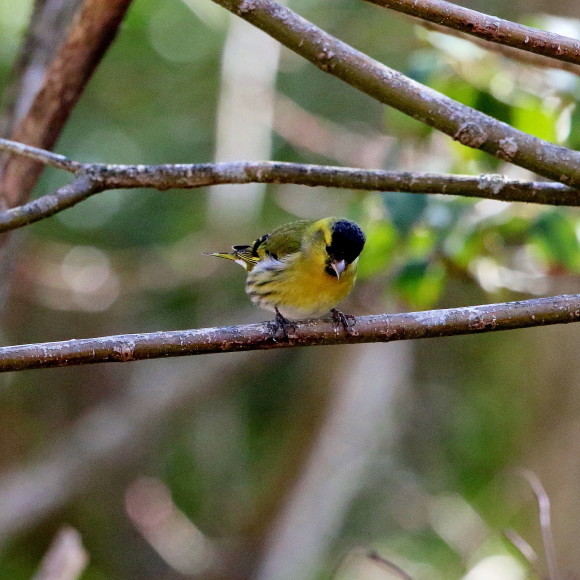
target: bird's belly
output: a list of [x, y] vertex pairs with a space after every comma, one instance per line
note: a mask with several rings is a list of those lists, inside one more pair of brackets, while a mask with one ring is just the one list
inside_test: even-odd
[[314, 272], [310, 269], [295, 268], [292, 264], [276, 270], [268, 267], [261, 268], [256, 266], [248, 275], [246, 286], [246, 291], [251, 300], [263, 308], [273, 311], [277, 308], [284, 317], [293, 319], [313, 316], [317, 318], [334, 307], [349, 294], [353, 286], [355, 278], [354, 268], [346, 272], [338, 279], [329, 275], [320, 268]]

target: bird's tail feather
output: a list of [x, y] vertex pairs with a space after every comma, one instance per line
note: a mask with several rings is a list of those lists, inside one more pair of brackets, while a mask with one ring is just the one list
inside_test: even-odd
[[204, 254], [234, 261], [248, 271], [252, 269], [259, 259], [253, 256], [249, 250], [250, 246], [235, 246], [232, 252], [216, 253], [206, 253]]

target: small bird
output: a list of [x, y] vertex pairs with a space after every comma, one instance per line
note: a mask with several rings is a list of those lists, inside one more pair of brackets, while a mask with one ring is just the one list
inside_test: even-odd
[[297, 319], [311, 316], [318, 317], [330, 310], [335, 321], [348, 330], [347, 316], [333, 308], [350, 293], [355, 283], [358, 258], [365, 244], [365, 236], [360, 227], [352, 221], [342, 218], [330, 217], [318, 220], [301, 220], [282, 225], [248, 245], [233, 246], [231, 252], [208, 254], [235, 261], [248, 271], [245, 289], [251, 301], [265, 309], [275, 312], [277, 322], [287, 335], [287, 326], [293, 326], [286, 318]]

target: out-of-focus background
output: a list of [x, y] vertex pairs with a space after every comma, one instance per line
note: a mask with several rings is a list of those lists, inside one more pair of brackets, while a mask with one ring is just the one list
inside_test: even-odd
[[[390, 579], [390, 572], [363, 556], [371, 548], [418, 579], [524, 579], [532, 568], [504, 536], [512, 529], [537, 552], [540, 574], [546, 569], [536, 505], [530, 485], [517, 470], [527, 468], [540, 478], [551, 501], [557, 561], [562, 571], [580, 577], [580, 363], [577, 349], [580, 327], [573, 325], [416, 342], [234, 354], [14, 373], [0, 377], [0, 579], [30, 578], [51, 539], [65, 522], [79, 530], [91, 560], [83, 579], [258, 578], [262, 580], [303, 580], [321, 578]], [[580, 222], [577, 210], [405, 194], [384, 194], [297, 187], [248, 185], [165, 192], [140, 190], [105, 192], [17, 234], [17, 259], [1, 331], [3, 345], [137, 332], [225, 325], [269, 319], [243, 295], [244, 273], [237, 266], [201, 255], [251, 241], [281, 223], [303, 217], [345, 216], [357, 220], [368, 235], [357, 288], [342, 310], [362, 314], [458, 306], [578, 291]], [[266, 159], [414, 171], [502, 174], [532, 180], [530, 173], [464, 147], [331, 78], [208, 0], [136, 0], [118, 37], [88, 87], [55, 149], [76, 160], [123, 163], [176, 163]], [[357, 0], [289, 0], [290, 7], [369, 55], [456, 99], [533, 134], [573, 148], [580, 147], [579, 81], [571, 73], [510, 60], [460, 39], [421, 28], [408, 19]], [[580, 36], [578, 0], [464, 1], [463, 5], [576, 38]], [[0, 90], [27, 27], [31, 1], [0, 0]], [[47, 169], [35, 192], [39, 196], [64, 183], [68, 175]]]

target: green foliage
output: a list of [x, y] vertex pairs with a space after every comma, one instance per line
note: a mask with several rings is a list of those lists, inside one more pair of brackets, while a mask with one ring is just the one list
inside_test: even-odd
[[435, 305], [440, 297], [443, 290], [443, 285], [445, 278], [445, 271], [440, 264], [434, 264], [427, 260], [418, 260], [408, 261], [398, 273], [393, 282], [393, 288], [405, 301], [410, 307], [419, 309], [429, 307]]
[[530, 233], [530, 239], [550, 269], [555, 268], [562, 270], [574, 271], [578, 272], [580, 268], [580, 245], [577, 230], [578, 225], [560, 211], [554, 210], [549, 210], [539, 214], [531, 224]]
[[380, 220], [369, 224], [366, 228], [366, 232], [367, 240], [364, 251], [359, 258], [358, 275], [363, 280], [374, 276], [387, 270], [395, 258], [399, 246], [397, 243], [399, 237], [396, 230], [390, 222]]
[[412, 228], [421, 218], [428, 202], [428, 196], [424, 195], [411, 195], [403, 193], [390, 193], [383, 195], [383, 201], [389, 213], [390, 218], [393, 224], [400, 233], [404, 235], [409, 233]]

